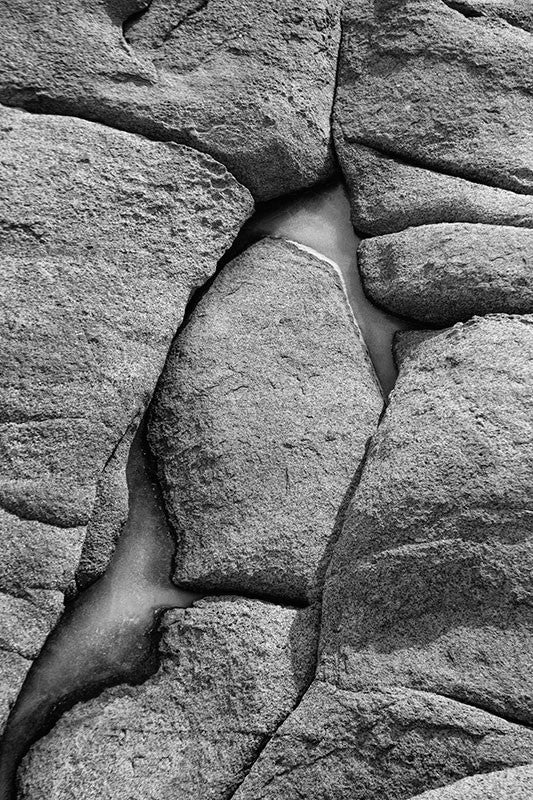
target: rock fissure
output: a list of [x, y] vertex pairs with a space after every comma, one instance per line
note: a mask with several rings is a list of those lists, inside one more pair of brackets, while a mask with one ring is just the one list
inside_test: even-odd
[[[375, 143], [363, 137], [359, 138], [343, 133], [346, 142], [362, 146], [382, 155], [392, 158], [396, 161], [403, 165], [427, 170], [436, 175], [462, 179], [476, 185], [493, 189], [503, 189], [516, 195], [519, 198], [530, 196], [531, 192], [525, 191], [521, 192], [515, 189], [493, 182], [483, 181], [470, 173], [461, 170], [443, 169], [442, 166], [430, 160], [418, 159], [411, 157], [407, 158], [399, 149], [397, 150], [393, 147], [376, 147]], [[336, 123], [342, 129], [343, 127], [341, 122]]]

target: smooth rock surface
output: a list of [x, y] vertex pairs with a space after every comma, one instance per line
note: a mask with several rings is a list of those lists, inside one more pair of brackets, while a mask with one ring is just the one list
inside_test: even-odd
[[[42, 614], [31, 653], [34, 657], [60, 610], [62, 593], [71, 583], [80, 554], [84, 528], [90, 520], [100, 477], [126, 430], [150, 398], [191, 292], [207, 280], [252, 207], [250, 195], [217, 161], [182, 146], [159, 143], [72, 118], [35, 115], [11, 109], [0, 109], [0, 250], [2, 262], [1, 335], [0, 505], [6, 510], [1, 536], [3, 549], [13, 553], [13, 568], [0, 574], [0, 589], [18, 600], [6, 614], [15, 621], [23, 603], [30, 603], [23, 613]], [[47, 601], [37, 605], [35, 593], [55, 591], [53, 614]], [[102, 570], [109, 557], [109, 548], [98, 566]]]
[[368, 147], [348, 142], [337, 132], [337, 153], [347, 184], [350, 199], [352, 222], [357, 231], [371, 236], [396, 232], [412, 226], [439, 223], [463, 222], [533, 227], [533, 197], [489, 186], [409, 164]]
[[378, 692], [355, 692], [343, 691], [316, 681], [297, 708], [275, 734], [234, 796], [234, 800], [312, 800], [405, 800], [426, 789], [455, 781], [472, 773], [490, 771], [525, 763], [533, 759], [533, 732], [449, 699], [414, 691], [389, 689]]
[[[141, 0], [77, 0], [58, 7], [56, 1], [6, 0], [2, 4], [2, 31], [0, 35], [0, 102], [29, 109], [84, 117], [161, 140], [171, 139], [211, 154], [225, 165], [258, 198], [265, 199], [309, 186], [334, 173], [329, 121], [333, 99], [340, 30], [340, 0], [279, 0], [266, 4], [258, 0], [244, 3], [239, 0], [154, 0], [150, 4]], [[137, 17], [136, 12], [149, 5], [145, 13]]]
[[521, 314], [533, 312], [533, 231], [507, 226], [456, 224], [421, 225], [398, 233], [376, 237], [362, 241], [358, 250], [358, 261], [365, 291], [373, 303], [389, 311], [429, 325], [443, 326], [466, 320], [473, 316], [495, 313]]
[[420, 166], [526, 194], [533, 194], [533, 115], [532, 74], [533, 42], [528, 32], [499, 20], [483, 17], [466, 17], [438, 0], [349, 0], [343, 19], [343, 34], [334, 114], [337, 146], [342, 151], [342, 140], [370, 147]]
[[412, 800], [530, 800], [533, 795], [533, 766], [523, 766], [491, 773], [471, 776], [448, 786], [425, 792]]
[[282, 240], [264, 239], [225, 266], [197, 307], [175, 343], [158, 386], [148, 438], [158, 460], [160, 478], [171, 523], [177, 536], [176, 581], [184, 586], [307, 600], [318, 591], [342, 506], [382, 408], [382, 396], [335, 267]]
[[[424, 338], [417, 332], [414, 346], [399, 349], [400, 375], [379, 429], [370, 446], [363, 473], [332, 560], [325, 587], [319, 676], [347, 689], [357, 690], [393, 686], [404, 686], [445, 695], [531, 725], [533, 718], [532, 693], [533, 564], [532, 529], [533, 427], [531, 417], [533, 382], [533, 317], [501, 316], [478, 318]], [[409, 342], [409, 332], [398, 337]]]
[[66, 714], [49, 735], [32, 748], [19, 773], [21, 800], [68, 800], [95, 796], [104, 800], [167, 800], [173, 796], [185, 800], [212, 800], [229, 796], [242, 779], [264, 741], [290, 712], [312, 677], [316, 648], [317, 613], [310, 609], [298, 610], [240, 598], [205, 599], [191, 609], [170, 611], [164, 615], [160, 671], [141, 686], [110, 689], [94, 700], [80, 704]]

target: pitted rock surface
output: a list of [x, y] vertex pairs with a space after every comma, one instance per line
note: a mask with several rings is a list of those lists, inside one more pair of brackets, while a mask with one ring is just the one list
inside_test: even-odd
[[455, 781], [472, 773], [496, 770], [529, 762], [533, 757], [533, 732], [449, 699], [416, 691], [389, 689], [373, 692], [356, 692], [344, 691], [316, 680], [297, 708], [275, 734], [234, 796], [235, 800], [299, 800], [303, 797], [318, 800], [407, 800], [425, 789]]
[[[68, 588], [79, 559], [84, 530], [91, 517], [100, 475], [129, 425], [150, 398], [191, 292], [213, 273], [219, 259], [252, 207], [250, 195], [215, 160], [184, 147], [159, 143], [76, 119], [36, 115], [11, 109], [0, 110], [1, 157], [0, 229], [3, 276], [2, 371], [0, 442], [0, 505], [4, 507], [3, 548], [13, 553], [18, 586], [8, 572], [0, 576], [0, 589], [18, 600], [6, 600], [7, 618], [17, 620], [21, 614], [39, 618], [31, 656], [35, 655], [61, 608], [61, 593]], [[36, 599], [42, 589], [48, 593], [41, 606]], [[5, 645], [17, 653], [22, 652], [15, 641]], [[55, 591], [53, 613], [50, 609], [49, 591]], [[58, 579], [48, 577], [51, 564]]]
[[519, 228], [488, 225], [443, 224], [413, 227], [401, 232], [363, 240], [358, 250], [358, 261], [365, 291], [373, 303], [392, 312], [429, 325], [443, 326], [466, 320], [475, 315], [495, 313], [523, 314], [533, 312], [533, 231]]
[[175, 342], [156, 394], [148, 438], [156, 455], [169, 517], [177, 536], [176, 582], [191, 586], [307, 600], [318, 591], [330, 545], [335, 536], [339, 513], [382, 408], [381, 394], [357, 326], [350, 311], [337, 271], [329, 264], [281, 240], [264, 240], [245, 251], [221, 271]]
[[316, 645], [316, 611], [298, 610], [240, 598], [205, 599], [189, 610], [173, 610], [164, 614], [160, 671], [141, 686], [107, 690], [99, 698], [80, 704], [65, 715], [53, 731], [33, 748], [20, 770], [20, 799], [64, 800], [92, 796], [108, 800], [141, 800], [178, 797], [182, 800], [210, 800], [228, 796], [242, 780], [264, 742], [295, 705], [312, 677]]
[[533, 197], [494, 187], [413, 165], [358, 144], [348, 142], [337, 132], [337, 152], [347, 184], [350, 199], [352, 222], [357, 231], [372, 236], [396, 232], [415, 225], [459, 222], [493, 224], [533, 228]]
[[533, 111], [531, 62], [533, 55], [533, 40], [528, 32], [503, 21], [482, 16], [467, 17], [438, 0], [348, 0], [343, 19], [343, 34], [334, 114], [337, 148], [342, 150], [343, 141], [367, 146], [417, 165], [525, 194], [533, 194], [533, 169], [531, 161], [533, 142]]
[[423, 339], [419, 333], [409, 347], [410, 334], [400, 335], [400, 375], [381, 425], [371, 444], [362, 477], [347, 516], [325, 585], [319, 675], [343, 688], [357, 690], [400, 685], [445, 695], [531, 725], [533, 718], [531, 676], [533, 668], [532, 633], [532, 553], [531, 476], [533, 468], [533, 428], [531, 421], [533, 374], [533, 317], [503, 316], [481, 317]]
[[[276, 0], [267, 4], [257, 0], [244, 3], [239, 0], [187, 0], [180, 2], [165, 0], [95, 0], [89, 4], [80, 0], [58, 7], [54, 0], [35, 3], [30, 0], [4, 1], [0, 51], [0, 102], [33, 110], [81, 116], [161, 140], [174, 140], [208, 153], [224, 164], [259, 200], [307, 187], [334, 173], [330, 128], [340, 30], [340, 0]], [[144, 7], [146, 12], [139, 17], [135, 13]]]

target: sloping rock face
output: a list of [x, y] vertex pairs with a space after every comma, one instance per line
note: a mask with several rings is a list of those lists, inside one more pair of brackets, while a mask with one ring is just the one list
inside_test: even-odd
[[[2, 369], [0, 444], [0, 504], [3, 508], [3, 548], [11, 554], [13, 568], [1, 575], [0, 591], [10, 596], [5, 601], [7, 647], [20, 657], [33, 657], [60, 610], [62, 594], [72, 583], [85, 529], [91, 517], [99, 477], [131, 422], [149, 399], [191, 292], [214, 272], [217, 262], [251, 209], [251, 196], [215, 160], [184, 147], [159, 143], [71, 118], [41, 116], [4, 108], [0, 113], [1, 157], [0, 229], [3, 278]], [[14, 621], [22, 616], [30, 616], [37, 631], [32, 646], [19, 646]]]
[[170, 519], [178, 537], [176, 581], [185, 585], [309, 600], [314, 595], [323, 577], [328, 546], [335, 534], [337, 517], [382, 408], [382, 398], [363, 343], [335, 268], [283, 240], [262, 240], [225, 267], [196, 308], [187, 325], [175, 342], [157, 391], [148, 438], [159, 462], [160, 474]]
[[531, 604], [531, 401], [533, 361], [533, 317], [485, 317], [431, 336], [402, 334], [399, 379], [382, 422], [374, 438], [326, 578], [318, 676], [300, 704], [272, 738], [236, 794], [235, 800], [314, 797], [326, 800], [403, 800], [471, 775], [527, 764], [532, 760], [533, 733], [530, 728], [508, 721], [504, 717], [531, 724], [532, 623]]
[[501, 316], [474, 319], [400, 350], [400, 375], [388, 409], [373, 442], [330, 569], [325, 591], [320, 676], [346, 689], [367, 690], [372, 687], [404, 686], [445, 695], [530, 724], [533, 720], [531, 677], [533, 668], [532, 633], [532, 513], [533, 428], [531, 421], [533, 374], [533, 317]]
[[335, 109], [337, 141], [364, 145], [424, 167], [525, 194], [533, 193], [533, 169], [531, 163], [533, 116], [531, 65], [533, 44], [529, 33], [496, 17], [466, 16], [439, 0], [349, 0], [344, 14], [343, 35]]
[[374, 303], [392, 312], [426, 324], [444, 326], [459, 321], [465, 321], [476, 314], [533, 312], [533, 231], [519, 228], [488, 225], [443, 224], [413, 227], [402, 232], [368, 239], [362, 242], [358, 251], [358, 261], [366, 293]]
[[533, 795], [533, 767], [527, 766], [485, 774], [477, 775], [461, 780], [454, 784], [439, 789], [427, 791], [413, 800], [510, 800], [529, 800]]
[[420, 692], [392, 689], [374, 692], [350, 692], [316, 681], [296, 710], [280, 728], [267, 746], [234, 796], [234, 800], [269, 800], [311, 798], [318, 800], [406, 800], [427, 787], [438, 786], [469, 774], [499, 769], [531, 761], [533, 757], [533, 735], [531, 731], [451, 700]]
[[[258, 198], [264, 199], [308, 186], [333, 173], [329, 123], [333, 98], [340, 29], [340, 0], [277, 0], [273, 3], [216, 0], [175, 2], [167, 0], [96, 0], [90, 4], [78, 0], [60, 8], [51, 0], [36, 4], [28, 0], [4, 3], [0, 53], [0, 101], [34, 110], [81, 116], [161, 140], [171, 139], [207, 152], [226, 165]], [[150, 5], [140, 19], [133, 15]]]
[[353, 226], [357, 231], [372, 236], [396, 232], [409, 226], [461, 222], [504, 225], [533, 228], [533, 197], [486, 185], [409, 164], [368, 147], [347, 141], [337, 129], [336, 142], [339, 159], [349, 192]]
[[108, 800], [140, 800], [176, 797], [187, 800], [229, 797], [233, 789], [240, 783], [265, 740], [293, 708], [311, 678], [315, 654], [316, 615], [314, 611], [290, 609], [240, 597], [203, 600], [192, 609], [171, 611], [164, 615], [160, 672], [141, 686], [109, 689], [98, 698], [76, 706], [31, 752], [20, 771], [20, 797], [27, 799], [97, 797]]
[[484, 17], [489, 20], [502, 20], [510, 24], [528, 31], [533, 31], [533, 10], [529, 0], [444, 0], [446, 5], [462, 14], [467, 18]]

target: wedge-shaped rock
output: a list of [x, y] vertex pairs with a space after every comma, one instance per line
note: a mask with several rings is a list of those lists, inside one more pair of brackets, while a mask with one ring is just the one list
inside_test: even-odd
[[379, 235], [399, 231], [411, 226], [447, 222], [462, 222], [506, 225], [533, 228], [533, 198], [409, 164], [364, 146], [348, 143], [337, 131], [337, 152], [348, 187], [353, 225], [357, 231], [371, 235]]
[[401, 336], [400, 375], [384, 418], [369, 450], [363, 473], [330, 566], [325, 589], [320, 676], [342, 687], [357, 690], [398, 685], [442, 694], [530, 724], [533, 720], [531, 677], [533, 671], [532, 628], [533, 569], [532, 516], [533, 428], [531, 417], [533, 386], [533, 317], [501, 316], [478, 318], [422, 340], [421, 334]]
[[533, 313], [533, 230], [491, 225], [442, 224], [415, 227], [398, 233], [363, 240], [358, 251], [358, 261], [366, 294], [375, 304], [390, 311], [424, 323], [442, 326], [466, 320], [473, 316], [494, 313]]
[[[2, 518], [2, 551], [10, 553], [11, 568], [0, 571], [0, 590], [16, 598], [7, 616], [15, 621], [22, 612], [39, 616], [37, 597], [42, 590], [47, 592], [33, 646], [23, 651], [13, 643], [14, 653], [35, 655], [60, 608], [62, 593], [70, 586], [79, 557], [84, 530], [91, 517], [99, 478], [131, 422], [149, 399], [191, 292], [208, 278], [251, 208], [251, 197], [217, 161], [184, 147], [158, 143], [76, 119], [36, 115], [0, 108], [0, 257], [2, 266], [1, 331], [0, 506], [8, 512]], [[50, 592], [54, 592], [54, 610], [50, 613]], [[97, 562], [102, 570], [110, 554]]]
[[222, 270], [176, 341], [158, 386], [149, 436], [158, 460], [163, 491], [178, 543], [176, 581], [191, 586], [304, 599], [312, 597], [323, 574], [329, 544], [336, 531], [337, 517], [382, 408], [382, 397], [335, 267], [284, 241], [266, 239], [251, 247]]
[[530, 800], [533, 795], [533, 766], [523, 766], [491, 773], [475, 775], [464, 779], [448, 786], [425, 792], [412, 800], [512, 800]]
[[426, 789], [449, 783], [476, 772], [489, 771], [526, 763], [533, 758], [533, 732], [449, 699], [414, 691], [391, 689], [375, 692], [352, 692], [340, 690], [320, 682], [315, 682], [298, 707], [276, 733], [235, 795], [234, 800], [380, 800], [386, 799], [405, 800]]
[[[340, 28], [340, 0], [278, 0], [274, 2], [227, 0], [95, 0], [89, 4], [81, 0], [74, 0], [58, 9], [56, 0], [3, 0], [0, 42], [0, 101], [34, 110], [81, 116], [157, 139], [173, 140], [207, 152], [226, 165], [258, 197], [264, 199], [309, 186], [327, 177], [334, 169], [330, 138], [330, 117], [333, 99]], [[149, 5], [140, 19], [135, 12]]]
[[533, 194], [533, 169], [531, 158], [533, 143], [533, 104], [531, 66], [533, 55], [533, 40], [528, 32], [503, 21], [482, 16], [467, 17], [439, 0], [349, 0], [345, 15], [335, 112], [337, 143], [342, 158], [342, 142], [361, 144], [425, 167], [526, 194]]
[[527, 31], [533, 32], [533, 9], [529, 0], [444, 0], [445, 4], [462, 14], [467, 18], [483, 17], [494, 20], [501, 20]]
[[185, 800], [218, 800], [228, 796], [243, 778], [265, 740], [291, 711], [312, 676], [316, 644], [316, 613], [310, 610], [295, 610], [253, 600], [226, 598], [202, 601], [190, 610], [174, 610], [164, 615], [160, 671], [141, 686], [107, 689], [99, 698], [78, 705], [64, 716], [54, 729], [31, 750], [20, 771], [20, 797], [26, 800], [92, 797], [104, 800], [166, 800], [173, 796]]

